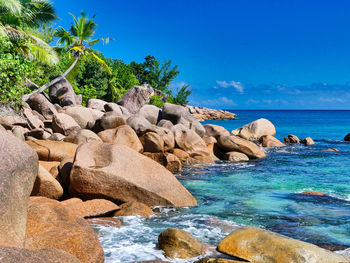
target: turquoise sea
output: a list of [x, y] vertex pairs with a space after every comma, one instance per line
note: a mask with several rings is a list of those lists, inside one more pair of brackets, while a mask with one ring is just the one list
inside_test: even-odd
[[[260, 160], [235, 164], [220, 162], [214, 165], [202, 165], [184, 169], [179, 179], [198, 201], [198, 206], [193, 208], [174, 209], [156, 208], [158, 214], [148, 219], [133, 217], [122, 218], [124, 225], [120, 228], [115, 228], [100, 226], [95, 227], [104, 248], [107, 262], [132, 262], [144, 260], [166, 259], [156, 247], [158, 234], [170, 227], [177, 227], [188, 231], [203, 241], [215, 245], [233, 229], [239, 225], [254, 225], [292, 237], [335, 250], [343, 250], [350, 246], [350, 143], [343, 141], [344, 136], [350, 132], [350, 111], [258, 111], [236, 110], [238, 120], [222, 121], [208, 121], [204, 122], [223, 126], [230, 131], [259, 118], [267, 118], [275, 125], [277, 132], [276, 137], [281, 140], [289, 134], [294, 134], [301, 138], [312, 137], [317, 145], [311, 146], [296, 145], [283, 148], [286, 152], [277, 152], [277, 149], [267, 149], [267, 158]], [[325, 192], [330, 197], [321, 197], [303, 196], [298, 193], [311, 190]], [[337, 148], [340, 152], [323, 152], [328, 148]], [[178, 260], [173, 262], [193, 262], [193, 259], [185, 261]]]

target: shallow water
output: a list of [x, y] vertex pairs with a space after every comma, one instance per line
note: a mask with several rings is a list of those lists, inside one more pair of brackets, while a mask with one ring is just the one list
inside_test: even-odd
[[[156, 249], [157, 237], [161, 232], [170, 227], [177, 227], [188, 231], [200, 239], [215, 246], [224, 237], [238, 225], [252, 225], [262, 227], [295, 238], [339, 250], [350, 246], [350, 144], [343, 141], [344, 136], [350, 132], [350, 111], [233, 111], [239, 115], [239, 119], [230, 121], [209, 121], [205, 122], [221, 125], [231, 130], [256, 119], [263, 117], [273, 122], [277, 129], [276, 137], [280, 139], [291, 133], [301, 138], [309, 136], [315, 140], [316, 146], [289, 146], [285, 148], [286, 153], [280, 153], [275, 149], [268, 149], [267, 158], [260, 160], [236, 164], [222, 162], [209, 166], [203, 165], [185, 169], [179, 179], [198, 201], [198, 207], [179, 209], [157, 209], [157, 215], [147, 219], [136, 217], [123, 218], [124, 226], [117, 228], [95, 226], [106, 254], [106, 262], [131, 262], [143, 260], [165, 259], [161, 252]], [[307, 197], [297, 194], [307, 190], [326, 192], [330, 197]], [[340, 152], [322, 152], [328, 148], [338, 148]], [[192, 258], [186, 262], [193, 262]]]

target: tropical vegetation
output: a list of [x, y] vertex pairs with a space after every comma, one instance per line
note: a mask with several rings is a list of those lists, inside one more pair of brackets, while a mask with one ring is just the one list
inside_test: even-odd
[[178, 66], [173, 66], [171, 60], [162, 61], [150, 55], [146, 56], [143, 62], [132, 62], [128, 64], [121, 60], [107, 58], [93, 47], [97, 44], [102, 43], [107, 44], [114, 39], [109, 37], [94, 39], [97, 26], [93, 17], [88, 17], [83, 11], [78, 18], [71, 13], [72, 21], [70, 28], [66, 29], [53, 23], [57, 20], [56, 11], [49, 0], [0, 0], [0, 103], [14, 104], [18, 105], [29, 98], [34, 92], [44, 92], [49, 87], [65, 77], [70, 81], [76, 93], [82, 95], [84, 105], [91, 98], [98, 98], [115, 103], [133, 86], [147, 83], [153, 87], [162, 91], [165, 96], [161, 98], [156, 96], [151, 99], [151, 103], [158, 106], [162, 106], [166, 100], [173, 103], [180, 104], [188, 104], [188, 97], [191, 93], [190, 87], [185, 85], [176, 90], [171, 89], [171, 85], [175, 78], [179, 75]]

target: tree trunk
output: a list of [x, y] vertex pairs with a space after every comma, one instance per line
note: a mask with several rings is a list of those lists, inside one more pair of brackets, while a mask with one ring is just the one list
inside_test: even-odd
[[[37, 90], [29, 94], [23, 96], [22, 99], [25, 102], [33, 95], [37, 93], [41, 93], [45, 91], [46, 89], [62, 80], [64, 78], [71, 72], [76, 65], [80, 58], [80, 56], [77, 56], [71, 66], [61, 75], [54, 79], [48, 83], [44, 85]], [[29, 80], [28, 80], [29, 82], [35, 84]]]

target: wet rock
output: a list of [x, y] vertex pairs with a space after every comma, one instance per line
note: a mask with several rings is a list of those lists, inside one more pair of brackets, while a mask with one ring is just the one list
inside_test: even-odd
[[260, 142], [262, 147], [272, 148], [273, 147], [282, 147], [286, 146], [285, 144], [280, 141], [276, 138], [270, 135], [265, 135], [260, 138], [259, 141]]
[[51, 248], [36, 250], [30, 250], [22, 248], [10, 247], [0, 247], [0, 257], [1, 263], [48, 263], [80, 263], [82, 262], [72, 255], [62, 250]]
[[82, 97], [81, 95], [77, 96], [74, 91], [72, 86], [67, 79], [63, 77], [60, 81], [53, 85], [49, 87], [49, 96], [53, 103], [57, 103], [62, 107], [72, 105], [81, 105], [82, 101]]
[[118, 228], [123, 225], [122, 224], [122, 223], [119, 219], [112, 217], [98, 217], [96, 218], [88, 218], [87, 221], [89, 223], [92, 225], [100, 225], [112, 227]]
[[303, 195], [318, 196], [325, 196], [326, 194], [322, 192], [316, 191], [307, 191], [300, 193]]
[[306, 138], [301, 140], [300, 143], [305, 144], [303, 145], [310, 146], [315, 144], [315, 143], [312, 138], [308, 137]]
[[102, 247], [97, 236], [91, 227], [83, 218], [76, 216], [72, 210], [62, 205], [58, 201], [41, 197], [31, 197], [28, 210], [27, 229], [26, 235], [25, 248], [35, 250], [49, 248], [54, 248], [63, 250], [75, 256], [83, 263], [104, 263], [104, 255]]
[[63, 189], [60, 184], [50, 173], [50, 172], [40, 165], [39, 164], [39, 169], [38, 174], [35, 181], [31, 195], [34, 196], [40, 196], [58, 200], [58, 199], [62, 197], [63, 193]]
[[299, 144], [300, 142], [299, 138], [296, 136], [292, 134], [288, 135], [288, 136], [284, 138], [284, 141], [289, 144]]
[[115, 212], [113, 216], [115, 217], [124, 216], [134, 216], [138, 215], [142, 217], [147, 218], [154, 214], [154, 213], [151, 208], [144, 204], [140, 202], [134, 201], [130, 201], [132, 202], [128, 202], [121, 205], [120, 206], [119, 210]]
[[233, 163], [238, 162], [249, 161], [249, 157], [246, 155], [242, 153], [238, 152], [228, 152], [223, 155], [223, 159], [229, 161]]
[[169, 228], [160, 234], [158, 238], [158, 245], [160, 249], [164, 251], [165, 256], [172, 259], [179, 258], [183, 259], [196, 257], [201, 255], [205, 253], [205, 248], [203, 244], [186, 231], [175, 228]]
[[242, 261], [226, 259], [222, 258], [201, 258], [203, 259], [198, 259], [200, 260], [193, 262], [196, 263], [243, 263], [247, 261]]
[[50, 120], [52, 119], [54, 115], [58, 113], [56, 109], [53, 104], [48, 101], [45, 96], [39, 93], [35, 93], [27, 101], [31, 108], [31, 109], [36, 111], [45, 117], [45, 119]]
[[70, 195], [85, 199], [89, 199], [98, 197], [107, 199], [118, 203], [122, 203], [130, 201], [139, 201], [151, 206], [191, 206], [196, 205], [196, 201], [193, 197], [169, 171], [159, 164], [129, 148], [122, 145], [93, 142], [78, 146], [70, 178]]
[[114, 129], [110, 129], [102, 131], [103, 132], [98, 133], [98, 135], [102, 140], [103, 142], [110, 143], [127, 146], [128, 147], [138, 152], [143, 152], [143, 146], [134, 130], [129, 126], [127, 125], [123, 125]]
[[0, 199], [1, 203], [0, 210], [0, 246], [11, 246], [22, 247], [24, 242], [26, 227], [26, 223], [28, 200], [33, 187], [34, 182], [38, 172], [38, 158], [35, 152], [26, 144], [5, 131], [0, 131], [0, 178], [1, 182], [0, 187]]
[[157, 91], [147, 84], [146, 84], [139, 86], [135, 86], [128, 90], [124, 95], [117, 103], [118, 104], [126, 108], [130, 113], [134, 114], [138, 112], [141, 108], [144, 105], [148, 103], [153, 96], [160, 93], [161, 92]]
[[75, 154], [75, 152], [78, 146], [76, 144], [65, 142], [58, 141], [40, 140], [36, 140], [34, 141], [28, 141], [26, 142], [31, 148], [35, 150], [38, 155], [40, 160], [45, 161], [62, 161], [63, 159], [68, 157], [73, 158]]
[[258, 146], [251, 142], [234, 135], [229, 135], [231, 136], [220, 136], [218, 140], [218, 147], [223, 150], [227, 152], [231, 152], [234, 151], [243, 153], [247, 155], [248, 157], [256, 159], [257, 158], [262, 158], [266, 157], [266, 156], [263, 150], [261, 150]]
[[346, 141], [350, 141], [350, 133], [348, 134], [344, 137], [345, 142]]
[[58, 113], [53, 116], [52, 123], [53, 131], [59, 133], [60, 133], [66, 136], [71, 132], [76, 130], [80, 130], [81, 128], [75, 120], [70, 116], [64, 113]]
[[339, 152], [339, 150], [335, 148], [328, 148], [330, 149], [325, 149], [321, 151], [330, 152]]
[[247, 140], [258, 141], [262, 136], [266, 135], [275, 136], [276, 132], [275, 126], [268, 120], [266, 119], [261, 118], [261, 119], [256, 120], [243, 126], [242, 127], [232, 131], [231, 134], [234, 135], [238, 136]]
[[305, 263], [315, 262], [320, 263], [337, 263], [347, 261], [348, 259], [309, 243], [304, 242], [290, 238], [268, 231], [254, 227], [243, 227], [233, 232], [219, 243], [217, 250], [222, 253], [237, 257], [252, 262], [269, 262], [288, 263], [292, 262]]

